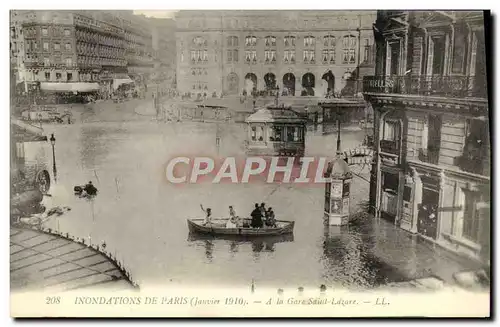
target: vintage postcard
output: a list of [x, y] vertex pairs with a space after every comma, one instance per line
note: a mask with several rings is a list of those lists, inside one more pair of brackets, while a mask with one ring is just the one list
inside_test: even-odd
[[490, 205], [491, 165], [489, 85], [492, 43], [488, 11], [322, 10], [184, 10], [166, 11], [104, 10], [10, 10], [10, 260], [11, 316], [22, 317], [490, 317]]

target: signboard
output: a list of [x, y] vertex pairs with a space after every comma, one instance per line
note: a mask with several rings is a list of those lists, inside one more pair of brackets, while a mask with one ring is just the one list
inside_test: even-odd
[[342, 181], [338, 181], [340, 182], [332, 182], [332, 192], [331, 197], [336, 198], [341, 198], [342, 196]]
[[343, 193], [342, 191], [343, 195], [341, 196], [345, 197], [348, 197], [350, 193], [350, 180], [345, 180], [343, 186]]
[[343, 208], [342, 213], [342, 214], [347, 215], [349, 214], [349, 198], [345, 198], [343, 199], [342, 210]]
[[342, 210], [341, 209], [342, 204], [341, 199], [332, 199], [331, 206], [331, 213], [336, 214], [341, 214]]

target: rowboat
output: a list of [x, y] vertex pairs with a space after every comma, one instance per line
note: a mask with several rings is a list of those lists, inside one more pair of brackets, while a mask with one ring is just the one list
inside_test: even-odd
[[[230, 228], [225, 228], [227, 219], [212, 219], [211, 224], [204, 224], [204, 219], [189, 219], [187, 220], [189, 231], [193, 233], [209, 234], [214, 235], [230, 235], [253, 236], [271, 236], [289, 234], [293, 233], [294, 221], [276, 220], [276, 227], [272, 227], [254, 228], [250, 227]], [[251, 218], [243, 218], [243, 226], [247, 226], [251, 223]]]

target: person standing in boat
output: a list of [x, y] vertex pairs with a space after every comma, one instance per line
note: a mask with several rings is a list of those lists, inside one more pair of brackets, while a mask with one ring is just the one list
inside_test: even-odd
[[252, 219], [251, 223], [251, 227], [254, 228], [259, 228], [263, 227], [262, 216], [261, 210], [257, 202], [255, 205], [255, 207], [251, 214]]
[[234, 209], [233, 206], [229, 206], [229, 216], [230, 216], [226, 224], [226, 228], [237, 228], [239, 224], [238, 223], [238, 217], [237, 217]]
[[204, 209], [202, 204], [200, 204], [201, 209], [205, 212], [206, 215], [205, 216], [204, 225], [211, 223], [212, 217], [212, 215], [211, 208]]
[[267, 211], [265, 207], [265, 203], [261, 203], [260, 207], [261, 215], [263, 221], [265, 224], [265, 220], [267, 220]]

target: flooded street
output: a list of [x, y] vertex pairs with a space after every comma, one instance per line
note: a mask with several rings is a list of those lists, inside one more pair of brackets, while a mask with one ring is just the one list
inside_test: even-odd
[[[245, 125], [183, 122], [162, 124], [145, 119], [125, 122], [90, 122], [71, 125], [45, 126], [46, 133], [55, 133], [58, 180], [46, 202], [47, 207], [55, 205], [66, 205], [72, 208], [71, 212], [50, 220], [46, 226], [98, 244], [106, 243], [106, 250], [116, 256], [130, 272], [131, 276], [141, 287], [214, 285], [219, 284], [239, 286], [250, 285], [252, 279], [259, 286], [287, 287], [327, 285], [331, 287], [370, 287], [385, 283], [429, 275], [443, 268], [446, 274], [457, 267], [451, 259], [448, 263], [445, 255], [429, 251], [429, 245], [417, 243], [409, 235], [384, 221], [374, 222], [370, 219], [360, 227], [325, 228], [323, 224], [324, 185], [272, 184], [260, 183], [238, 184], [186, 184], [174, 185], [167, 182], [165, 175], [165, 165], [173, 157], [203, 155], [215, 157], [239, 156], [244, 155]], [[186, 218], [204, 217], [199, 205], [212, 208], [214, 216], [228, 217], [228, 206], [233, 204], [239, 216], [249, 216], [255, 202], [264, 202], [273, 208], [278, 219], [295, 220], [295, 228], [293, 237], [271, 238], [248, 241], [233, 239], [218, 239], [189, 235]], [[333, 156], [337, 137], [310, 130], [306, 139], [306, 156]], [[360, 210], [359, 206], [368, 200], [368, 182], [354, 176], [351, 194], [351, 213]], [[81, 199], [73, 195], [73, 187], [92, 180], [100, 194], [92, 201]], [[364, 131], [344, 131], [342, 135], [342, 148], [347, 149], [360, 145], [364, 137]], [[368, 180], [370, 167], [353, 166], [352, 170]], [[216, 149], [215, 138], [217, 127], [221, 132], [220, 150]]]

